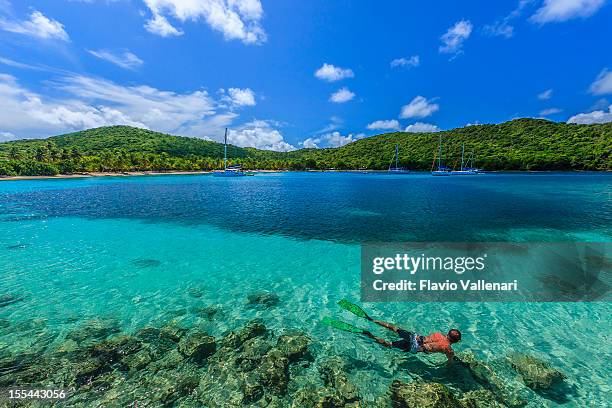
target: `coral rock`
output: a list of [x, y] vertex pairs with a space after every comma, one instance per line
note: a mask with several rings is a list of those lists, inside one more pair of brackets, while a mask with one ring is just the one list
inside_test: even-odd
[[196, 362], [199, 363], [203, 362], [206, 358], [215, 353], [216, 349], [216, 345], [215, 338], [204, 333], [199, 332], [195, 332], [189, 334], [181, 339], [178, 346], [178, 350], [185, 356], [192, 359]]
[[396, 379], [391, 385], [390, 389], [391, 393], [392, 404], [394, 408], [460, 408], [461, 405], [448, 388], [443, 384], [431, 382], [419, 382], [405, 383]]
[[534, 390], [547, 390], [551, 388], [555, 385], [563, 381], [566, 377], [563, 373], [547, 364], [547, 363], [535, 357], [518, 353], [516, 353], [509, 356], [510, 364], [521, 376], [526, 386]]

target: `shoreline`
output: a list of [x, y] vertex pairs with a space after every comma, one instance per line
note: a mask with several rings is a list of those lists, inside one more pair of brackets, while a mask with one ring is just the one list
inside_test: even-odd
[[[96, 178], [97, 177], [122, 177], [145, 176], [182, 175], [203, 175], [212, 174], [216, 171], [209, 170], [205, 171], [170, 171], [166, 172], [156, 171], [141, 171], [119, 172], [98, 172], [84, 173], [32, 176], [0, 176], [0, 182], [5, 181], [32, 180], [61, 179]], [[309, 170], [297, 171], [278, 169], [280, 170], [249, 170], [250, 172], [263, 173], [305, 172], [321, 173], [328, 172], [334, 173], [338, 172], [355, 173], [387, 173], [387, 170], [357, 170], [353, 169], [349, 170]], [[519, 173], [523, 174], [542, 173], [586, 173], [609, 174], [609, 171], [562, 170], [548, 171], [542, 170], [530, 171], [510, 170], [508, 171], [490, 171], [484, 172], [497, 174], [504, 173]], [[407, 174], [420, 174], [429, 173], [428, 171], [412, 171]]]

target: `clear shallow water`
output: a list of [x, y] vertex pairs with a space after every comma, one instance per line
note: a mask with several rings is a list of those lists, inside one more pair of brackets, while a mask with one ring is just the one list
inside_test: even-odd
[[[339, 354], [359, 363], [351, 374], [356, 385], [365, 386], [372, 395], [384, 393], [393, 378], [409, 378], [412, 370], [429, 370], [432, 378], [443, 376], [438, 369], [418, 366], [419, 359], [377, 347], [366, 340], [323, 327], [318, 323], [324, 315], [344, 316], [334, 303], [343, 297], [359, 300], [359, 243], [367, 241], [577, 241], [610, 242], [612, 235], [612, 176], [599, 174], [491, 174], [475, 177], [435, 178], [424, 175], [286, 173], [234, 179], [215, 178], [208, 176], [173, 176], [0, 182], [0, 293], [20, 294], [22, 301], [0, 308], [0, 318], [9, 321], [13, 329], [0, 336], [0, 350], [25, 350], [43, 337], [59, 345], [69, 331], [88, 319], [102, 316], [118, 319], [126, 332], [173, 319], [187, 326], [198, 324], [217, 337], [253, 318], [262, 317], [271, 329], [302, 328], [315, 339], [322, 353]], [[458, 326], [465, 336], [458, 350], [469, 349], [487, 360], [524, 348], [564, 371], [573, 390], [565, 406], [605, 406], [611, 389], [609, 373], [611, 312], [609, 304], [366, 304], [382, 318], [423, 333]], [[274, 291], [282, 300], [278, 307], [262, 310], [245, 307], [247, 294], [262, 290]], [[188, 312], [191, 306], [220, 305], [223, 318], [204, 322]], [[537, 406], [558, 404], [532, 393]], [[194, 288], [202, 292], [202, 297], [193, 297]]]

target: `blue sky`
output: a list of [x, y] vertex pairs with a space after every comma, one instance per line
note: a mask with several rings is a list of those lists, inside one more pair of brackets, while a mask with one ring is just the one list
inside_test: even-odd
[[111, 124], [127, 124], [180, 135], [222, 140], [224, 127], [231, 128], [230, 141], [235, 144], [276, 150], [336, 146], [367, 136], [394, 130], [435, 131], [481, 123], [497, 123], [520, 117], [544, 117], [551, 120], [592, 123], [612, 121], [612, 6], [605, 0], [537, 0], [446, 2], [315, 0], [310, 1], [260, 0], [0, 0], [0, 140], [40, 137]]

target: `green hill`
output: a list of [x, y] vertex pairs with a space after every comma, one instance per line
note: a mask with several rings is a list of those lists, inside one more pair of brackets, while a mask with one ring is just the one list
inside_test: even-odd
[[[395, 145], [399, 144], [399, 160], [401, 165], [416, 170], [429, 170], [436, 155], [439, 137], [443, 139], [443, 158], [447, 165], [456, 167], [460, 159], [461, 145], [465, 145], [466, 154], [474, 154], [477, 166], [489, 170], [612, 170], [612, 123], [589, 125], [566, 124], [534, 119], [519, 119], [496, 125], [477, 125], [436, 133], [410, 133], [400, 132], [383, 134], [363, 139], [338, 148], [304, 149], [283, 153], [228, 146], [228, 154], [232, 163], [239, 163], [250, 169], [359, 169], [386, 169], [393, 156]], [[110, 171], [183, 170], [206, 170], [222, 168], [223, 144], [196, 138], [181, 137], [125, 126], [113, 126], [93, 129], [42, 139], [16, 141], [0, 143], [0, 175], [47, 175], [63, 173]]]

